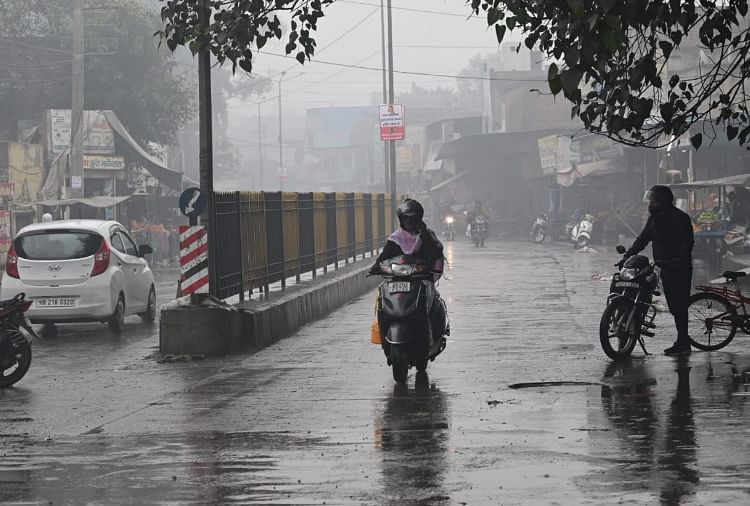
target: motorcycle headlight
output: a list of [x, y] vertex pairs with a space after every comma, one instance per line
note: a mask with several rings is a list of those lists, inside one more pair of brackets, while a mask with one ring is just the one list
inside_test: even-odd
[[625, 268], [620, 271], [620, 277], [621, 279], [626, 281], [633, 280], [636, 276], [636, 269], [632, 268]]
[[445, 220], [446, 224], [453, 224], [454, 222], [455, 221], [453, 216], [447, 216]]
[[406, 264], [407, 265], [396, 264], [392, 264], [391, 267], [392, 273], [397, 276], [410, 276], [414, 271], [414, 266]]

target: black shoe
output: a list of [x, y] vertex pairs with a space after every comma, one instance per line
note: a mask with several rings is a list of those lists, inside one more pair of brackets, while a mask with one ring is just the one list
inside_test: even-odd
[[691, 348], [689, 344], [675, 343], [673, 346], [665, 350], [664, 349], [664, 353], [669, 356], [680, 356], [689, 355], [691, 352]]

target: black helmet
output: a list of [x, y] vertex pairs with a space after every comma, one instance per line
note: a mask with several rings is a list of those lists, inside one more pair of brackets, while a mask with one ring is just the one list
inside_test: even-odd
[[422, 205], [416, 200], [412, 199], [406, 199], [397, 207], [397, 215], [400, 223], [403, 224], [403, 219], [409, 217], [415, 217], [422, 221], [424, 214], [424, 209]]
[[674, 202], [674, 195], [672, 191], [668, 186], [660, 185], [653, 185], [646, 193], [644, 197], [644, 201], [649, 202], [653, 201], [664, 207], [672, 205]]

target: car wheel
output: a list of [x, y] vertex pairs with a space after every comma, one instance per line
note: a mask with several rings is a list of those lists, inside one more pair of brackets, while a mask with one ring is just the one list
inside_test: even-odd
[[155, 322], [157, 309], [156, 308], [156, 296], [154, 287], [152, 286], [149, 292], [147, 308], [145, 312], [138, 314], [144, 322], [151, 323]]
[[124, 327], [125, 311], [125, 303], [124, 296], [120, 294], [113, 314], [108, 321], [108, 326], [111, 331], [117, 335], [121, 334]]

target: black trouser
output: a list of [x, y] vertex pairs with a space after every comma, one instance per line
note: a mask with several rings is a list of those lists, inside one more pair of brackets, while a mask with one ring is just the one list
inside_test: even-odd
[[688, 344], [688, 309], [692, 283], [692, 263], [685, 262], [674, 266], [665, 267], [661, 271], [661, 279], [665, 296], [670, 312], [674, 318], [678, 336], [677, 341], [678, 344]]

